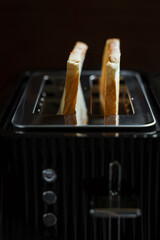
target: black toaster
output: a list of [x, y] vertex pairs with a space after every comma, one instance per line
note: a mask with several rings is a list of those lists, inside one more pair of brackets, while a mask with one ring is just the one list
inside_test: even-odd
[[5, 102], [5, 108], [1, 108], [0, 125], [1, 154], [0, 195], [0, 240], [31, 240], [38, 240], [124, 240], [156, 240], [160, 239], [159, 221], [160, 207], [160, 134], [160, 114], [160, 74], [149, 75], [145, 73], [126, 70], [122, 70], [120, 84], [119, 116], [104, 116], [100, 106], [98, 83], [100, 71], [82, 71], [81, 82], [88, 111], [88, 122], [83, 125], [66, 121], [64, 116], [57, 114], [65, 80], [65, 71], [45, 71], [25, 72], [12, 95]]

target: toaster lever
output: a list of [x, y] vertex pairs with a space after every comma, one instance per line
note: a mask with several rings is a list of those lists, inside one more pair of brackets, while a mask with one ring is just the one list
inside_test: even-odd
[[135, 218], [141, 216], [141, 211], [138, 207], [138, 198], [134, 196], [130, 197], [126, 196], [121, 196], [120, 191], [121, 193], [121, 182], [122, 172], [120, 163], [118, 161], [114, 161], [109, 164], [109, 173], [108, 190], [108, 194], [105, 195], [107, 196], [93, 196], [94, 201], [91, 201], [91, 207], [90, 212], [91, 216], [109, 218], [107, 217], [114, 218]]
[[95, 208], [90, 210], [90, 214], [94, 215], [96, 217], [100, 217], [105, 218], [103, 217], [110, 218], [135, 218], [141, 216], [141, 210], [137, 208], [138, 209], [134, 208]]
[[118, 238], [116, 239], [120, 240], [120, 236], [121, 236], [120, 232], [121, 228], [121, 219], [130, 219], [130, 218], [134, 219], [141, 216], [142, 214], [141, 209], [137, 207], [139, 205], [136, 197], [121, 196], [121, 185], [122, 171], [120, 163], [118, 161], [114, 161], [109, 164], [109, 169], [108, 190], [108, 194], [105, 195], [107, 196], [93, 196], [91, 203], [91, 205], [90, 214], [95, 218], [108, 218], [108, 228], [109, 240], [111, 240], [111, 237], [112, 219], [117, 219], [117, 228]]

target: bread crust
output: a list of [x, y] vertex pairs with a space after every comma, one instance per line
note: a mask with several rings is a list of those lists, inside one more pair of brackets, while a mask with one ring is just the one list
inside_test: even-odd
[[118, 114], [119, 96], [119, 82], [120, 62], [120, 40], [115, 38], [113, 39], [107, 39], [103, 55], [102, 68], [100, 80], [100, 98], [104, 111], [104, 115], [116, 115]]

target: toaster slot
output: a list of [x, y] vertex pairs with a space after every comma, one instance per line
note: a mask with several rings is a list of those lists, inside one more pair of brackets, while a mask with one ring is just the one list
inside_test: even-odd
[[65, 81], [64, 77], [55, 77], [57, 78], [49, 77], [47, 74], [45, 77], [45, 81], [44, 86], [40, 94], [39, 93], [39, 97], [35, 107], [33, 111], [34, 114], [43, 115], [56, 115], [58, 111], [60, 104], [61, 99], [63, 92], [64, 81]]
[[[126, 84], [123, 78], [121, 78], [120, 85], [119, 102], [119, 115], [127, 115], [134, 114], [134, 109], [132, 103], [131, 97]], [[91, 113], [94, 115], [103, 115], [103, 110], [102, 105], [100, 101], [99, 86], [99, 78], [95, 76], [91, 76], [90, 78], [91, 92], [90, 102], [91, 106]]]

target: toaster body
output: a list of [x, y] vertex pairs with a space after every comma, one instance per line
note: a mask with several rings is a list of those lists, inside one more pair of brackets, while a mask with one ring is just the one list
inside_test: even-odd
[[128, 71], [121, 71], [120, 110], [119, 117], [109, 116], [106, 120], [99, 109], [97, 82], [100, 73], [96, 71], [86, 71], [82, 76], [82, 85], [88, 111], [88, 123], [83, 125], [66, 124], [64, 116], [57, 116], [58, 102], [62, 93], [62, 87], [64, 83], [64, 72], [29, 72], [25, 73], [9, 103], [1, 115], [1, 146], [2, 150], [1, 171], [0, 223], [1, 227], [0, 235], [2, 239], [30, 239], [37, 240], [41, 239], [74, 240], [108, 239], [112, 240], [129, 239], [133, 240], [138, 239], [147, 240], [160, 238], [159, 223], [160, 203], [159, 178], [160, 164], [159, 166], [160, 148], [159, 125], [158, 111], [159, 108], [154, 86], [150, 87], [150, 83], [147, 79], [134, 72]]

